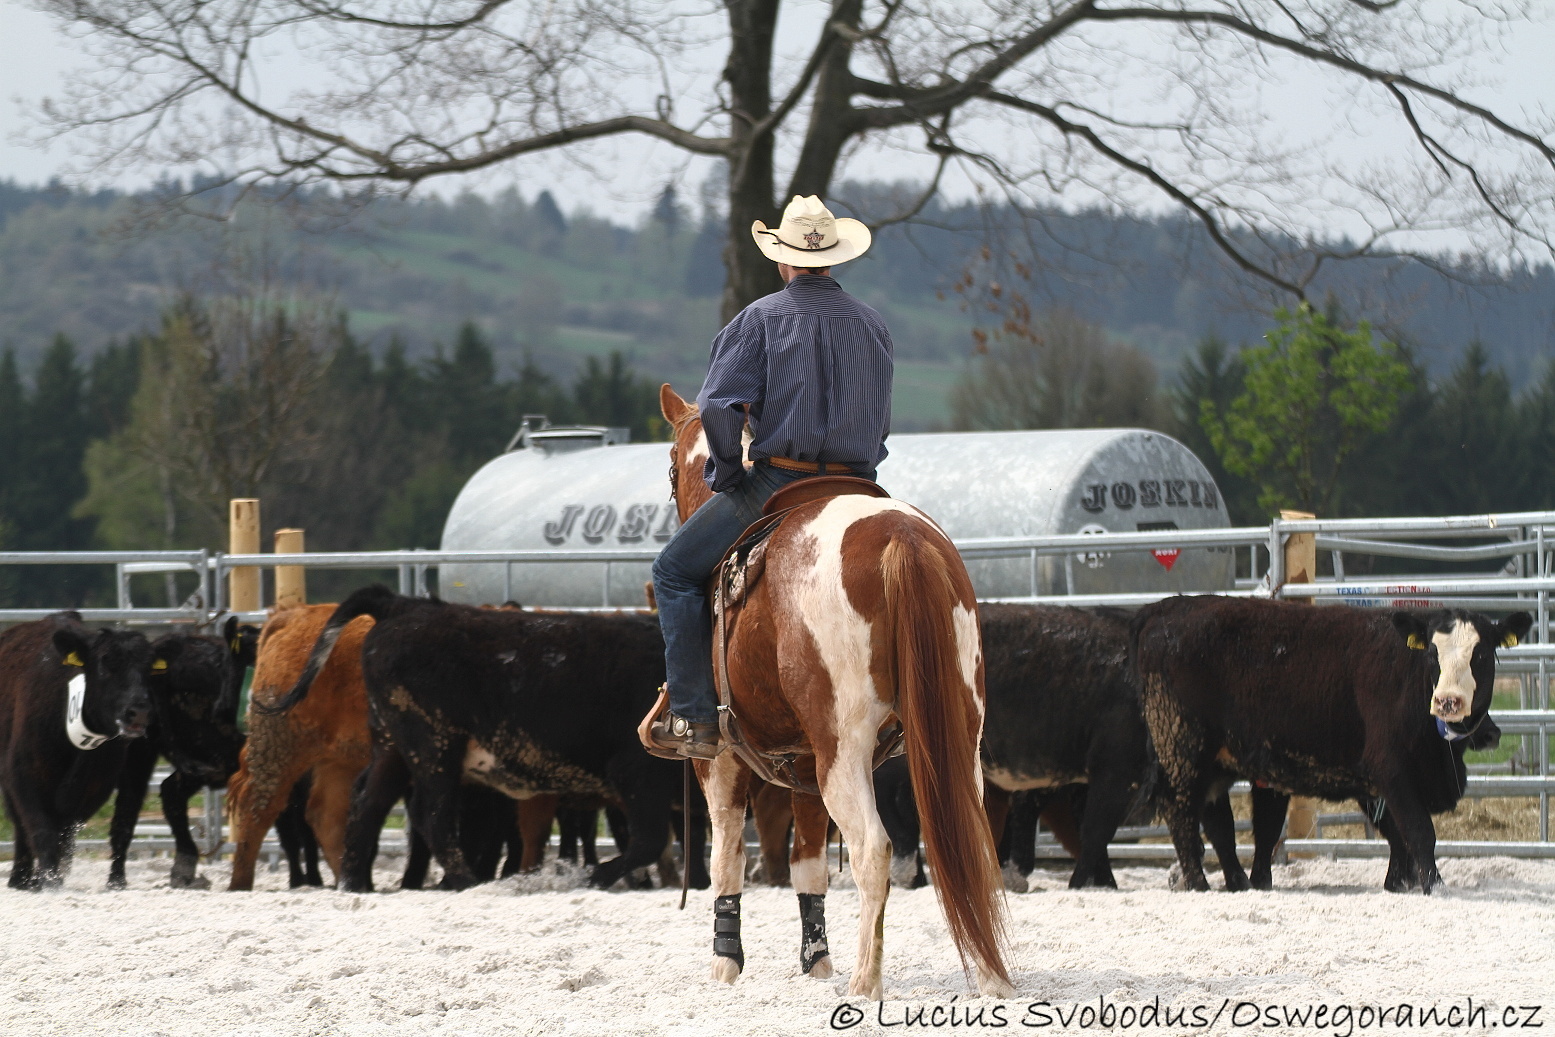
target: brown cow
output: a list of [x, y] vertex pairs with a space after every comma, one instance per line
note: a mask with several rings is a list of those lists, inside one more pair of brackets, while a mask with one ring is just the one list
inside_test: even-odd
[[248, 740], [241, 754], [240, 768], [230, 783], [230, 815], [235, 846], [229, 890], [251, 890], [260, 843], [286, 805], [292, 785], [311, 771], [312, 783], [306, 818], [336, 879], [340, 873], [352, 783], [371, 758], [366, 698], [361, 669], [361, 643], [374, 623], [370, 617], [360, 617], [342, 630], [338, 646], [314, 684], [313, 693], [299, 707], [276, 716], [253, 710], [252, 703], [270, 704], [290, 690], [306, 666], [313, 643], [336, 608], [334, 604], [299, 606], [273, 612], [261, 632], [251, 694]]

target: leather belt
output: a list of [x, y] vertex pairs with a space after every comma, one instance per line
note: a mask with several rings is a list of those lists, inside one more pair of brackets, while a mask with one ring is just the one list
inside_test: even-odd
[[816, 474], [852, 473], [855, 469], [853, 465], [837, 462], [811, 462], [795, 460], [781, 457], [769, 457], [760, 459], [773, 466], [781, 469]]

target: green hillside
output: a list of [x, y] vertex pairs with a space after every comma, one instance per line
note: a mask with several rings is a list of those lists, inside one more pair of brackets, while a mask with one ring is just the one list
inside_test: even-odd
[[[584, 213], [562, 214], [548, 193], [381, 200], [353, 208], [323, 194], [239, 205], [230, 220], [147, 218], [148, 199], [0, 184], [0, 346], [14, 349], [23, 370], [30, 370], [56, 332], [66, 334], [86, 356], [157, 325], [158, 314], [183, 291], [212, 296], [247, 291], [262, 280], [330, 301], [347, 316], [351, 332], [379, 354], [396, 339], [411, 360], [432, 355], [468, 319], [481, 329], [506, 375], [529, 359], [562, 383], [577, 377], [586, 358], [621, 353], [638, 375], [693, 392], [704, 371], [708, 345], [719, 324], [722, 227], [712, 213], [695, 216], [667, 190], [652, 216], [630, 228]], [[996, 220], [972, 207], [929, 207], [920, 226], [884, 228], [869, 254], [837, 272], [846, 287], [881, 311], [894, 334], [899, 362], [895, 425], [900, 431], [932, 427], [948, 420], [945, 396], [970, 354], [974, 326], [997, 328], [1008, 314], [986, 309], [992, 284], [1013, 281], [1025, 304], [1069, 307], [1151, 358], [1167, 383], [1196, 343], [1210, 333], [1234, 343], [1258, 341], [1275, 303], [1205, 248], [1199, 229], [1185, 221], [1090, 212], [1042, 214], [1047, 237], [1035, 236], [992, 264], [978, 260], [982, 230]], [[1353, 318], [1368, 318], [1381, 333], [1409, 345], [1429, 371], [1443, 374], [1472, 340], [1522, 388], [1555, 349], [1555, 272], [1548, 267], [1506, 271], [1499, 281], [1472, 289], [1417, 262], [1379, 261], [1336, 266], [1316, 290]], [[881, 187], [844, 185], [835, 204], [867, 216]], [[970, 276], [965, 296], [948, 290]], [[1036, 271], [1019, 280], [1008, 267]]]

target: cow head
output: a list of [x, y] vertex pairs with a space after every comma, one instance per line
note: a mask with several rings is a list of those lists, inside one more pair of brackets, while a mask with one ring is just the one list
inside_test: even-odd
[[101, 736], [139, 737], [145, 734], [151, 717], [152, 707], [145, 679], [151, 662], [151, 646], [140, 632], [104, 629], [89, 631], [73, 618], [60, 618], [52, 637], [52, 643], [68, 682], [82, 676], [85, 684], [80, 720], [87, 730]]
[[1443, 609], [1432, 613], [1394, 612], [1393, 624], [1410, 648], [1425, 653], [1430, 694], [1429, 713], [1445, 724], [1460, 724], [1476, 714], [1482, 718], [1489, 707], [1493, 688], [1496, 648], [1516, 645], [1533, 624], [1528, 612], [1516, 612], [1497, 624], [1481, 614], [1455, 609]]
[[256, 635], [253, 627], [239, 627], [235, 619], [228, 622], [222, 639], [184, 634], [169, 634], [152, 644], [151, 687], [159, 724], [164, 730], [168, 756], [176, 769], [214, 783], [224, 781], [236, 770], [243, 737], [237, 726], [238, 699], [244, 671], [253, 658]]

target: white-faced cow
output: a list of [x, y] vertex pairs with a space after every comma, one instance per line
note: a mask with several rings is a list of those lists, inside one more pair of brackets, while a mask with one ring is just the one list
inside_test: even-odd
[[1533, 620], [1523, 611], [1496, 623], [1480, 614], [1446, 609], [1430, 613], [1317, 607], [1271, 601], [1202, 596], [1170, 598], [1141, 609], [1134, 620], [1135, 656], [1145, 715], [1162, 769], [1163, 807], [1187, 888], [1206, 889], [1198, 827], [1203, 803], [1238, 774], [1283, 792], [1335, 800], [1356, 798], [1379, 807], [1380, 826], [1393, 852], [1385, 887], [1396, 892], [1417, 885], [1427, 893], [1441, 881], [1435, 858], [1436, 833], [1430, 816], [1453, 808], [1464, 791], [1463, 748], [1484, 737], [1495, 672], [1495, 650], [1524, 636]]
[[153, 710], [146, 683], [152, 656], [150, 643], [140, 632], [86, 629], [78, 613], [66, 612], [13, 628], [0, 635], [0, 785], [15, 834], [15, 853], [9, 886], [21, 889], [56, 888], [64, 879], [78, 827], [98, 811], [116, 788], [128, 745], [146, 732]]

